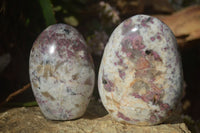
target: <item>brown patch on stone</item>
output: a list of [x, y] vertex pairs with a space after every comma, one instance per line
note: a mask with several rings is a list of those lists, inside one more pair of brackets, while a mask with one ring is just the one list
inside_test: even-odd
[[143, 81], [138, 81], [134, 83], [131, 87], [132, 87], [135, 93], [136, 90], [136, 92], [141, 90], [142, 89], [149, 90], [149, 88], [148, 84]]
[[116, 112], [113, 110], [109, 109], [107, 110], [111, 113]]
[[135, 78], [130, 84], [130, 88], [131, 87], [135, 84], [136, 80]]
[[51, 76], [49, 77], [53, 76], [53, 73], [51, 65], [47, 64], [48, 65], [44, 65], [43, 73], [43, 77], [47, 79], [49, 76]]
[[92, 85], [92, 81], [91, 78], [87, 78], [84, 83], [86, 85]]
[[42, 65], [38, 65], [36, 69], [37, 72], [40, 73], [41, 73]]
[[144, 58], [145, 57], [140, 57], [137, 62], [136, 64], [136, 68], [137, 70], [149, 68], [150, 67], [150, 63], [148, 62], [149, 61]]
[[153, 96], [153, 101], [151, 102], [155, 105], [156, 103], [157, 105], [160, 99], [160, 96], [156, 94]]
[[109, 101], [113, 100], [110, 98], [111, 97], [106, 96], [106, 99]]
[[72, 79], [75, 80], [77, 80], [79, 75], [77, 72], [76, 74], [72, 75]]
[[75, 107], [79, 108], [77, 107], [81, 106], [79, 104], [75, 104]]
[[38, 84], [35, 83], [35, 82], [31, 82], [33, 83], [33, 87], [36, 88], [40, 87], [38, 85]]
[[55, 72], [62, 64], [63, 66], [64, 62], [59, 62], [57, 64], [56, 62], [55, 68]]
[[44, 97], [48, 98], [53, 101], [56, 99], [47, 92], [41, 92]]

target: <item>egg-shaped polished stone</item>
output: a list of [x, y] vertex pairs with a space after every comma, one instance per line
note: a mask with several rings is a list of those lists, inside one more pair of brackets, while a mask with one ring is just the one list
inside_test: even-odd
[[32, 88], [34, 95], [39, 106], [42, 112], [46, 118], [53, 120], [68, 120], [77, 118], [82, 116], [86, 110], [88, 104], [93, 91], [95, 74], [94, 71], [94, 67], [92, 59], [88, 51], [87, 46], [81, 34], [74, 28], [68, 25], [62, 24], [56, 24], [50, 26], [43, 31], [38, 37], [34, 43], [30, 54], [29, 67], [29, 71]]
[[145, 15], [136, 15], [124, 21], [115, 29], [106, 45], [99, 71], [98, 82], [99, 91], [103, 104], [112, 117], [118, 121], [141, 125], [152, 125], [160, 123], [168, 117], [172, 113], [180, 99], [182, 92], [182, 83], [183, 79], [181, 62], [177, 47], [176, 39], [168, 26], [156, 18]]

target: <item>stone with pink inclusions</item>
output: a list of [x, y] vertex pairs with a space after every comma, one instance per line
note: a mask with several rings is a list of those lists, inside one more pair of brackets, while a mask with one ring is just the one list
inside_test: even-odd
[[81, 34], [74, 28], [68, 25], [64, 24], [56, 24], [48, 27], [40, 34], [34, 43], [30, 53], [29, 68], [30, 79], [32, 87], [33, 92], [37, 102], [42, 112], [47, 119], [56, 120], [69, 120], [77, 118], [82, 116], [85, 112], [91, 97], [93, 91], [95, 74], [93, 62], [91, 56], [88, 52], [87, 46]]
[[181, 60], [177, 48], [176, 40], [172, 32], [168, 26], [156, 18], [145, 15], [136, 15], [124, 21], [114, 30], [105, 48], [104, 53], [100, 67], [98, 78], [98, 84], [100, 96], [104, 106], [115, 120], [122, 122], [139, 125], [153, 125], [158, 124], [164, 121], [172, 114], [180, 100], [182, 95], [183, 78]]

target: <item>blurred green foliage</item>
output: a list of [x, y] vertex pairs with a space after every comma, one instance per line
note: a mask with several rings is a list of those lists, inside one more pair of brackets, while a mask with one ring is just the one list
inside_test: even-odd
[[46, 26], [48, 26], [56, 23], [56, 19], [54, 15], [53, 8], [53, 7], [50, 0], [38, 0], [40, 4], [43, 14], [44, 18], [45, 18]]

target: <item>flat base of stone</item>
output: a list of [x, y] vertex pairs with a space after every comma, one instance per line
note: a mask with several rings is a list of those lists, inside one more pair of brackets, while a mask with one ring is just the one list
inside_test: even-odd
[[40, 107], [24, 107], [8, 109], [5, 111], [1, 110], [0, 117], [0, 133], [4, 133], [11, 132], [19, 133], [23, 132], [28, 133], [35, 133], [40, 132], [45, 133], [54, 132], [65, 133], [63, 132], [72, 133], [121, 133], [125, 132], [136, 133], [147, 133], [145, 132], [152, 133], [190, 133], [190, 132], [184, 123], [170, 124], [162, 124], [154, 126], [139, 126], [120, 123], [112, 119], [107, 113], [101, 104], [91, 103], [90, 104], [87, 111], [84, 116], [78, 119], [69, 121], [52, 121], [45, 118], [42, 114], [39, 108]]

